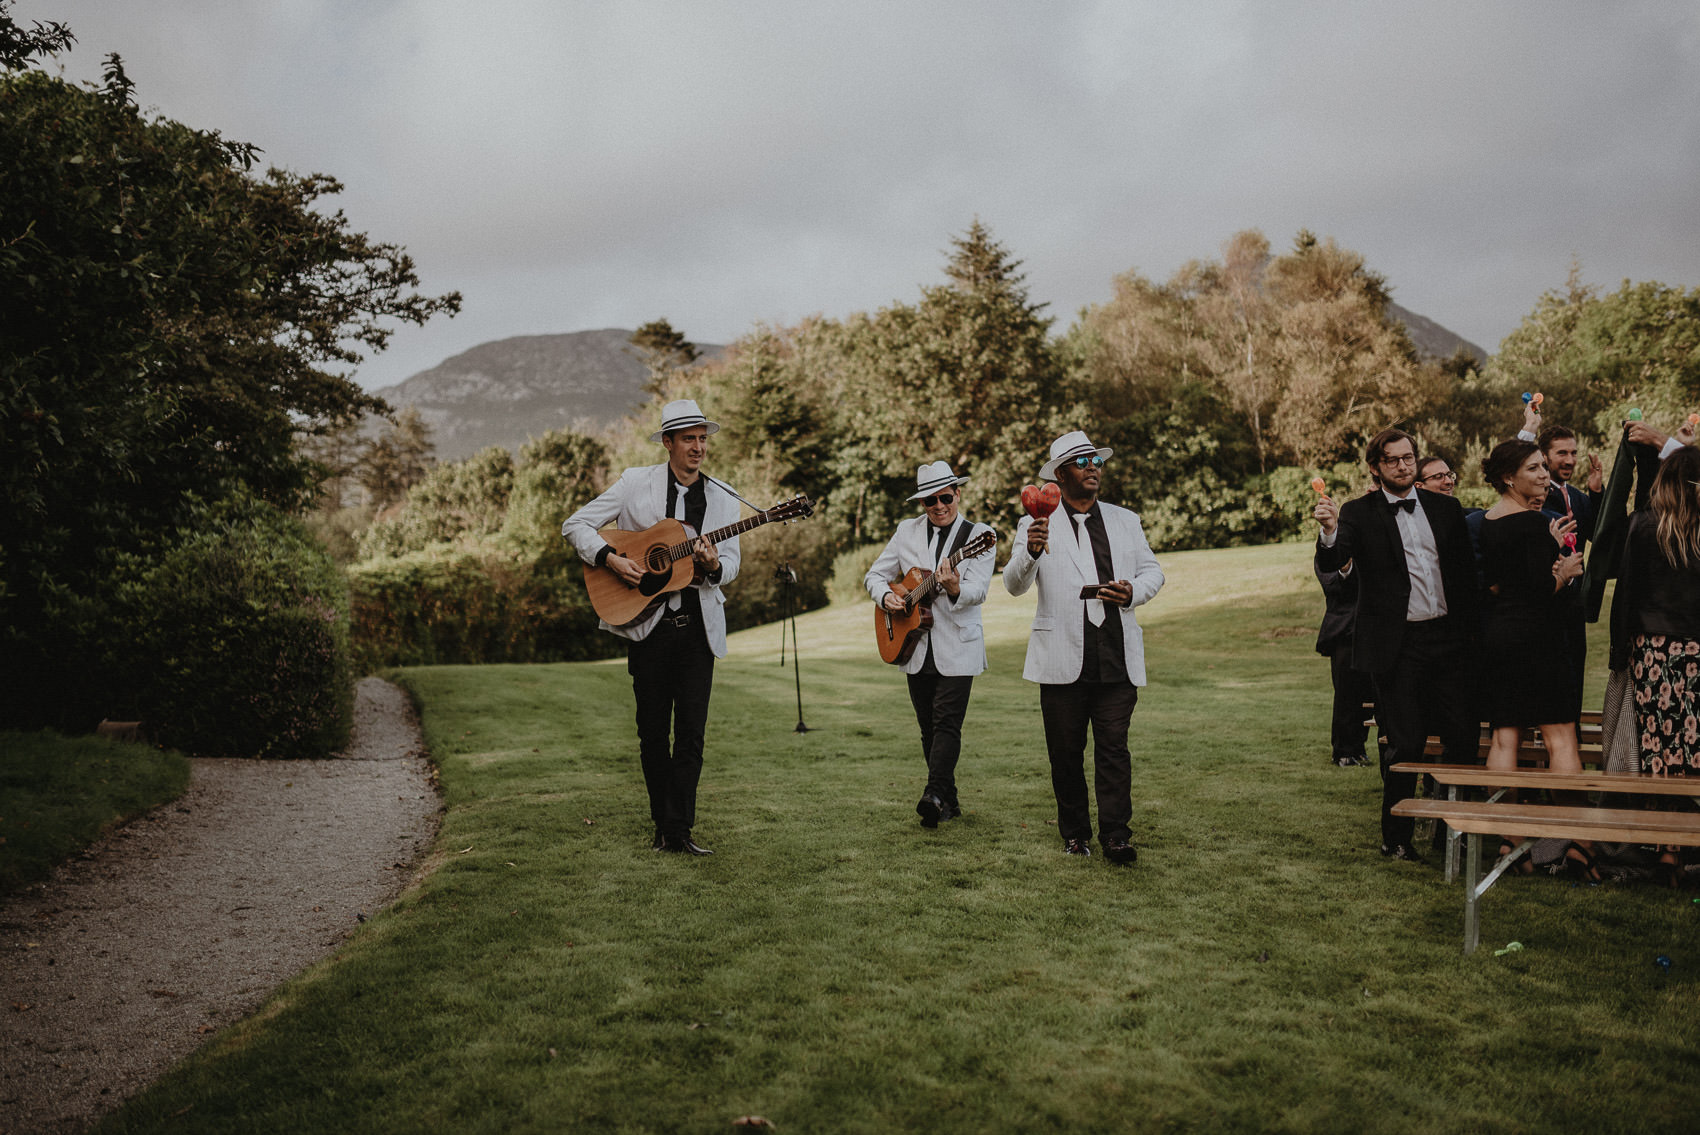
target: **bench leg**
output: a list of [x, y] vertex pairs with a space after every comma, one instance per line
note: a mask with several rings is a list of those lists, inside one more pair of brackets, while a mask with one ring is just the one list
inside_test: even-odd
[[1463, 952], [1467, 955], [1472, 954], [1479, 944], [1478, 887], [1481, 865], [1481, 834], [1469, 833], [1467, 837], [1465, 876], [1466, 898]]
[[1470, 833], [1466, 858], [1466, 877], [1465, 954], [1473, 953], [1479, 942], [1479, 899], [1520, 856], [1531, 852], [1536, 840], [1532, 837], [1521, 840], [1509, 853], [1499, 859], [1485, 877], [1481, 877], [1481, 833]]
[[[1459, 863], [1459, 847], [1460, 833], [1448, 824], [1444, 857], [1445, 881], [1450, 884], [1457, 878]], [[1458, 785], [1448, 785], [1448, 800], [1455, 803], [1458, 798]]]

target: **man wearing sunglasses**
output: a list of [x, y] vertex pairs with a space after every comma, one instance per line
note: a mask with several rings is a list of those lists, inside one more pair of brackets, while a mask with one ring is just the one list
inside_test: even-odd
[[1058, 482], [1063, 504], [1051, 517], [1024, 517], [1018, 527], [1003, 580], [1010, 595], [1021, 595], [1037, 582], [1038, 599], [1022, 676], [1040, 685], [1040, 703], [1061, 835], [1066, 855], [1091, 856], [1092, 822], [1083, 764], [1088, 726], [1092, 733], [1099, 836], [1107, 859], [1116, 864], [1132, 864], [1137, 858], [1131, 831], [1131, 759], [1126, 736], [1138, 689], [1146, 683], [1142, 638], [1133, 609], [1154, 597], [1165, 581], [1135, 512], [1097, 500], [1105, 461], [1113, 451], [1093, 446], [1083, 431], [1071, 431], [1053, 442], [1039, 478]]
[[1338, 571], [1349, 561], [1358, 580], [1358, 604], [1351, 644], [1353, 668], [1369, 673], [1374, 684], [1377, 721], [1389, 744], [1382, 752], [1383, 796], [1381, 815], [1382, 855], [1401, 860], [1417, 860], [1412, 847], [1413, 819], [1391, 815], [1392, 805], [1415, 794], [1416, 775], [1391, 773], [1393, 763], [1421, 761], [1428, 734], [1437, 734], [1452, 752], [1474, 748], [1479, 728], [1466, 677], [1477, 623], [1477, 579], [1472, 546], [1461, 505], [1455, 498], [1418, 488], [1415, 443], [1410, 434], [1386, 428], [1369, 441], [1364, 454], [1374, 488], [1341, 506], [1323, 495], [1313, 510], [1321, 530], [1314, 557], [1317, 574]]
[[955, 771], [961, 750], [961, 732], [974, 676], [984, 671], [987, 665], [979, 608], [989, 591], [994, 559], [990, 554], [967, 558], [954, 568], [949, 559], [979, 533], [993, 533], [989, 526], [970, 522], [959, 512], [960, 488], [969, 478], [955, 476], [949, 464], [941, 460], [917, 468], [917, 491], [907, 499], [921, 503], [925, 514], [902, 522], [865, 576], [864, 584], [872, 599], [889, 611], [902, 612], [905, 604], [890, 588], [916, 566], [933, 573], [940, 588], [931, 608], [932, 625], [904, 666], [927, 769], [927, 781], [916, 809], [922, 826], [930, 829], [961, 814]]

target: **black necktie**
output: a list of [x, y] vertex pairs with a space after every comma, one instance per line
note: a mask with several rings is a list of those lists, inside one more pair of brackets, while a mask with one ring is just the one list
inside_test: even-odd
[[943, 558], [946, 540], [951, 527], [932, 527], [932, 531], [936, 539], [936, 549], [933, 554], [935, 565]]
[[1414, 512], [1417, 501], [1413, 498], [1408, 498], [1391, 502], [1394, 508], [1402, 510], [1408, 513]]

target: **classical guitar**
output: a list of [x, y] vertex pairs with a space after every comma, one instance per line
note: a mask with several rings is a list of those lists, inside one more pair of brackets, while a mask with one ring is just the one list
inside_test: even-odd
[[[646, 572], [637, 585], [629, 584], [610, 568], [586, 564], [585, 583], [593, 609], [607, 624], [622, 626], [641, 621], [672, 592], [679, 591], [692, 582], [695, 573], [692, 547], [697, 537], [692, 529], [677, 519], [667, 518], [637, 533], [608, 528], [598, 534], [620, 555], [640, 563]], [[799, 495], [731, 525], [703, 534], [711, 545], [772, 522], [812, 516], [814, 506], [806, 496]]]
[[[903, 612], [893, 612], [876, 603], [875, 626], [877, 644], [882, 660], [888, 664], [903, 665], [909, 661], [922, 638], [933, 625], [931, 607], [940, 588], [933, 572], [915, 566], [900, 580], [891, 585], [892, 592], [904, 601]], [[988, 531], [974, 537], [958, 551], [949, 557], [948, 562], [953, 568], [963, 560], [984, 554], [995, 546], [996, 535]]]

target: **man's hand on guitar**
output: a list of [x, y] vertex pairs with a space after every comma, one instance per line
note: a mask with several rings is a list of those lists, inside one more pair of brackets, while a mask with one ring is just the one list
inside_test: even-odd
[[721, 566], [717, 548], [702, 537], [698, 537], [693, 544], [693, 559], [696, 566], [696, 574], [698, 578], [704, 578], [713, 574]]
[[1048, 516], [1033, 518], [1028, 529], [1026, 545], [1030, 556], [1036, 558], [1045, 552], [1048, 546]]
[[886, 611], [894, 613], [902, 613], [906, 610], [904, 600], [894, 592], [888, 591], [883, 598], [882, 605]]
[[961, 578], [956, 568], [952, 565], [947, 557], [937, 565], [934, 575], [937, 582], [948, 594], [953, 599], [957, 598], [960, 592]]
[[640, 564], [636, 561], [611, 552], [606, 558], [604, 565], [628, 585], [635, 587], [642, 581], [644, 572]]

